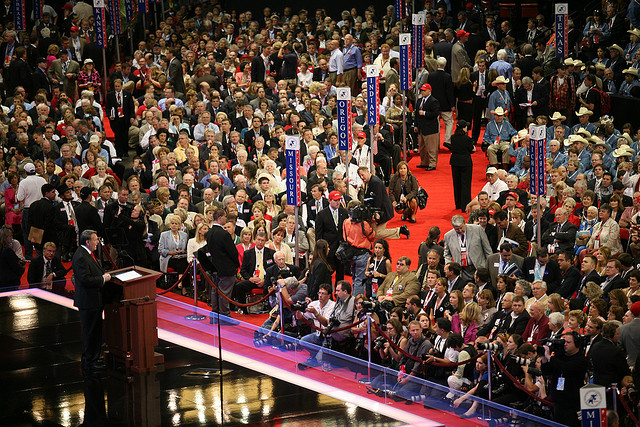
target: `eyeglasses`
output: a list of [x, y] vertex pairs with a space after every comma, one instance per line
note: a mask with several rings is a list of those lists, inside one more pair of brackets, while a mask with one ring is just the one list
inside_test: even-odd
[[397, 266], [403, 266], [406, 265], [402, 262], [397, 262]]

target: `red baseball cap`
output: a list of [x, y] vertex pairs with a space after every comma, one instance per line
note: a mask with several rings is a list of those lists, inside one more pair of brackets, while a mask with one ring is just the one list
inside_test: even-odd
[[430, 84], [427, 83], [423, 84], [420, 88], [420, 90], [432, 90], [432, 88]]
[[515, 192], [511, 191], [513, 192], [508, 192], [506, 195], [506, 197], [512, 197], [517, 200], [519, 199], [519, 197], [516, 192]]
[[341, 200], [342, 198], [342, 196], [340, 192], [336, 191], [331, 191], [329, 195], [329, 200]]
[[468, 36], [471, 34], [463, 30], [459, 30], [456, 34], [456, 38], [460, 39], [462, 37]]
[[70, 28], [70, 32], [75, 32], [79, 31], [79, 28], [76, 26], [71, 26]]
[[358, 132], [356, 136], [358, 138], [365, 138], [367, 137], [366, 133], [361, 131], [362, 132]]

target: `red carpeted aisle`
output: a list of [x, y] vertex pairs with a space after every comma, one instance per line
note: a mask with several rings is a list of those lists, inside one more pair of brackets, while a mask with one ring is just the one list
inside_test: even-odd
[[[444, 123], [441, 122], [442, 135], [437, 168], [433, 171], [427, 171], [416, 167], [419, 163], [419, 156], [415, 155], [409, 162], [410, 168], [421, 186], [426, 190], [429, 195], [427, 207], [419, 212], [416, 218], [417, 222], [413, 224], [401, 221], [398, 214], [389, 223], [389, 227], [395, 227], [406, 224], [411, 232], [409, 240], [402, 236], [400, 240], [389, 240], [390, 252], [394, 261], [400, 256], [409, 256], [413, 261], [417, 261], [417, 250], [420, 244], [426, 237], [430, 228], [435, 225], [441, 229], [441, 240], [445, 233], [452, 228], [450, 221], [453, 215], [462, 213], [467, 219], [467, 214], [455, 210], [451, 173], [451, 169], [449, 164], [450, 152], [442, 145], [444, 141]], [[485, 171], [488, 164], [488, 159], [478, 144], [476, 152], [471, 155], [474, 163], [472, 179], [472, 189], [471, 194], [473, 198], [480, 191], [486, 182]], [[417, 265], [412, 265], [412, 269], [417, 269]]]

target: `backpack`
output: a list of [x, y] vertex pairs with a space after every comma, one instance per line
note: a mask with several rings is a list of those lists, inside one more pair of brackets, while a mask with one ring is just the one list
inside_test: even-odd
[[600, 95], [600, 101], [601, 103], [600, 108], [600, 112], [601, 116], [603, 116], [609, 114], [611, 107], [610, 97], [609, 94], [603, 91], [594, 85], [592, 88], [594, 90]]

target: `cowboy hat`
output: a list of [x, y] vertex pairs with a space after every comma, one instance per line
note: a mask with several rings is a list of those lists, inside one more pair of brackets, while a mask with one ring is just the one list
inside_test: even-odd
[[633, 141], [632, 137], [626, 132], [621, 135], [620, 135], [618, 139], [620, 140], [621, 138], [627, 141], [627, 145], [629, 145], [633, 143]]
[[621, 56], [624, 55], [624, 51], [619, 45], [615, 44], [614, 44], [607, 49], [611, 51], [613, 50], [618, 51]]
[[572, 142], [571, 143], [577, 142], [581, 142], [586, 145], [588, 144], [588, 141], [583, 137], [580, 135], [576, 134], [574, 135], [570, 135], [568, 139]]
[[568, 58], [564, 60], [564, 65], [569, 66], [573, 66], [574, 64], [574, 62], [572, 58]]
[[499, 84], [507, 84], [509, 83], [509, 79], [504, 77], [505, 76], [498, 76], [492, 83], [493, 86], [497, 86]]
[[613, 151], [612, 156], [616, 158], [623, 156], [631, 156], [635, 154], [635, 150], [634, 150], [626, 144], [623, 144], [615, 150]]
[[575, 133], [577, 135], [583, 136], [586, 139], [591, 138], [591, 136], [592, 136], [590, 132], [583, 128], [579, 128]]
[[494, 115], [500, 116], [504, 116], [505, 114], [505, 112], [503, 108], [501, 107], [497, 107], [493, 112]]
[[585, 107], [580, 107], [579, 111], [575, 115], [579, 117], [585, 115], [591, 116], [594, 113], [590, 110], [589, 110]]
[[636, 28], [635, 28], [631, 30], [626, 31], [629, 33], [635, 35], [640, 38], [640, 29]]
[[621, 73], [625, 74], [629, 74], [632, 75], [637, 78], [639, 75], [638, 70], [635, 68], [631, 68], [633, 67], [626, 69]]
[[517, 135], [513, 136], [514, 142], [523, 140], [524, 139], [528, 136], [529, 133], [527, 129], [523, 129], [519, 131], [518, 131]]
[[554, 120], [559, 120], [563, 121], [566, 120], [566, 117], [561, 114], [560, 112], [556, 111], [556, 113], [555, 111], [551, 117], [550, 115], [550, 119], [553, 121]]

